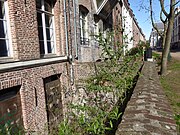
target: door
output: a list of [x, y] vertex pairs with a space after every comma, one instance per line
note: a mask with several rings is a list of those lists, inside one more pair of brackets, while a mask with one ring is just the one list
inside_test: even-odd
[[62, 104], [61, 95], [61, 86], [59, 78], [59, 76], [55, 75], [44, 79], [45, 92], [46, 98], [46, 106], [48, 121], [48, 127], [50, 134], [57, 134], [58, 130], [58, 126], [61, 121], [63, 118]]

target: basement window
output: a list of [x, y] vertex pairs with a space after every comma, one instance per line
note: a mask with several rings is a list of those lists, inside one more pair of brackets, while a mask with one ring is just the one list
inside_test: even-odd
[[38, 27], [39, 40], [40, 46], [40, 52], [42, 55], [47, 54], [51, 54], [55, 53], [55, 39], [54, 22], [53, 4], [53, 2], [49, 0], [36, 0], [37, 17]]
[[[0, 91], [0, 133], [4, 134], [9, 133], [11, 135], [19, 134], [19, 131], [23, 129], [24, 125], [23, 127], [22, 107], [21, 104], [20, 87], [21, 86], [15, 86], [13, 87], [1, 90]], [[8, 128], [8, 133], [7, 131]]]
[[9, 24], [8, 15], [8, 8], [7, 1], [5, 0], [0, 0], [0, 57], [6, 57], [10, 56], [10, 51], [11, 53], [10, 46], [10, 41], [9, 43], [10, 37], [10, 33], [9, 28], [10, 28]]

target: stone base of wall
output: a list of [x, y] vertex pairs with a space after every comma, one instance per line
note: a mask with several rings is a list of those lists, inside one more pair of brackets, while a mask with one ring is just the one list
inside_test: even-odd
[[80, 56], [79, 61], [82, 62], [87, 62], [98, 61], [96, 60], [100, 59], [101, 52], [99, 47], [95, 47], [87, 46], [88, 47], [84, 46], [81, 46], [80, 49], [79, 53], [80, 51], [79, 58]]

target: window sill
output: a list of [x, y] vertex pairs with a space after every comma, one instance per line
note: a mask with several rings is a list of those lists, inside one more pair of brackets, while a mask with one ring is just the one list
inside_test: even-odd
[[59, 62], [66, 62], [68, 61], [68, 57], [67, 56], [59, 57], [55, 56], [57, 57], [44, 58], [35, 60], [21, 61], [10, 61], [7, 63], [8, 62], [1, 64], [0, 65], [0, 72], [11, 71], [16, 70], [20, 70], [22, 69], [36, 67], [41, 66], [49, 64], [51, 64]]
[[15, 60], [11, 57], [0, 57], [0, 64], [8, 63], [13, 62], [15, 62]]
[[55, 54], [50, 53], [48, 54], [41, 54], [41, 56], [39, 57], [44, 58], [48, 58], [59, 57]]

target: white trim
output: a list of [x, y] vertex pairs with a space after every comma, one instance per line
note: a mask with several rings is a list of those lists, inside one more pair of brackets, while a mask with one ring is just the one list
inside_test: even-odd
[[89, 25], [88, 22], [89, 24], [88, 19], [88, 15], [87, 13], [84, 17], [84, 14], [81, 10], [80, 8], [80, 30], [81, 34], [80, 32], [80, 37], [83, 38], [89, 39]]
[[98, 7], [97, 6], [97, 0], [93, 0], [96, 12], [97, 10]]
[[104, 0], [100, 6], [98, 8], [96, 13], [99, 14], [105, 5], [108, 1], [109, 0]]
[[52, 19], [53, 23], [52, 21], [53, 25], [52, 27], [53, 29], [53, 34], [54, 46], [54, 50], [53, 48], [52, 53], [57, 53], [56, 50], [57, 50], [56, 47], [56, 34], [55, 25], [55, 21], [54, 17], [55, 19], [54, 14], [54, 8], [52, 8], [52, 12], [53, 14]]
[[10, 63], [0, 64], [0, 70], [5, 70], [17, 68], [32, 66], [42, 64], [44, 64], [56, 62], [66, 61], [68, 60], [67, 56], [63, 56], [65, 57], [57, 57], [53, 58], [41, 59], [36, 60], [24, 61]]
[[5, 0], [1, 1], [4, 3], [5, 17], [5, 19], [1, 19], [1, 20], [6, 22], [7, 23], [3, 24], [5, 28], [4, 29], [5, 32], [8, 32], [6, 33], [5, 34], [6, 37], [4, 37], [4, 40], [6, 40], [7, 54], [8, 55], [4, 57], [8, 57], [13, 56], [12, 41], [11, 34], [11, 30], [9, 16], [9, 12], [8, 1], [3, 1]]
[[[47, 49], [48, 51], [47, 46], [47, 39], [46, 35], [47, 37], [46, 30], [45, 17], [45, 13], [42, 12], [41, 14], [42, 18], [42, 23], [43, 33], [44, 47], [44, 53], [47, 54], [48, 54], [48, 52]], [[41, 7], [43, 11], [45, 11], [44, 0], [41, 0], [41, 5], [42, 3]]]

